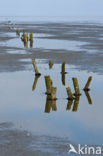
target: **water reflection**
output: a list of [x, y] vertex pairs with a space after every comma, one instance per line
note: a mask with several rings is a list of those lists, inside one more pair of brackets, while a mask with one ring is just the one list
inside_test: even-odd
[[41, 75], [36, 75], [33, 83], [32, 90], [33, 92], [35, 90], [38, 80], [40, 76]]
[[53, 110], [51, 111], [57, 111], [56, 100], [49, 100], [49, 95], [47, 95], [46, 100], [45, 109], [45, 113], [50, 113], [51, 109]]
[[62, 83], [65, 87], [65, 74], [63, 73], [61, 73], [61, 77]]
[[84, 91], [85, 94], [87, 98], [89, 104], [92, 104], [92, 100], [88, 91]]
[[79, 96], [75, 98], [73, 107], [72, 111], [75, 112], [79, 111], [78, 110], [79, 103], [80, 97], [81, 96]]

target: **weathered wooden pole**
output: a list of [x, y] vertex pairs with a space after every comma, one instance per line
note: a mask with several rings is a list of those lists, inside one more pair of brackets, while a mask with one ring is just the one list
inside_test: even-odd
[[51, 94], [52, 82], [50, 78], [50, 76], [46, 76], [44, 77], [45, 79], [46, 91], [47, 96], [48, 95]]
[[49, 64], [49, 68], [50, 70], [53, 66], [53, 63], [50, 59]]
[[57, 111], [56, 100], [50, 100], [51, 102], [52, 111]]
[[87, 92], [89, 91], [84, 91], [87, 98], [89, 104], [92, 104], [92, 100], [89, 93]]
[[84, 88], [84, 91], [89, 91], [91, 89], [89, 87], [92, 80], [92, 76], [91, 75], [88, 79], [86, 84]]
[[79, 100], [80, 100], [80, 96], [76, 97], [74, 101], [74, 105], [72, 111], [75, 112], [78, 110]]
[[35, 75], [35, 79], [32, 87], [32, 91], [34, 91], [36, 87], [38, 80], [40, 76], [37, 75], [36, 77]]
[[80, 96], [81, 94], [79, 88], [79, 86], [77, 78], [73, 77], [75, 78], [72, 78], [73, 83], [75, 92], [74, 95], [76, 96]]
[[56, 100], [57, 98], [56, 99], [56, 94], [57, 88], [56, 87], [52, 87], [51, 90], [51, 100]]
[[35, 59], [32, 59], [32, 63], [35, 71], [35, 75], [38, 76], [42, 75], [41, 74], [41, 72], [40, 74], [36, 65]]
[[18, 29], [16, 29], [16, 35], [20, 36], [20, 33]]
[[68, 97], [68, 100], [73, 100], [74, 98], [70, 88], [69, 87], [67, 88], [66, 89]]

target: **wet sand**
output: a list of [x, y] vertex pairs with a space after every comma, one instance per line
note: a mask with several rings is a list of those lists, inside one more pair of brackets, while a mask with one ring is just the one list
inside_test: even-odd
[[[23, 23], [25, 24], [20, 23], [14, 24], [5, 22], [0, 24], [0, 71], [17, 71], [26, 69], [25, 65], [30, 64], [32, 62], [20, 61], [20, 59], [30, 59], [34, 57], [40, 59], [50, 59], [54, 61], [56, 63], [60, 63], [64, 61], [68, 64], [75, 65], [77, 69], [96, 72], [100, 74], [103, 74], [103, 44], [103, 26], [101, 25], [96, 24], [80, 23], [76, 24], [76, 23], [46, 23], [37, 23], [33, 24], [29, 23]], [[35, 33], [44, 34], [45, 34], [42, 38], [42, 36], [37, 37], [37, 39], [42, 39], [47, 40], [45, 39], [52, 40], [57, 40], [68, 41], [68, 45], [70, 41], [74, 41], [77, 42], [77, 47], [78, 45], [78, 41], [84, 45], [79, 45], [79, 47], [80, 51], [75, 48], [72, 50], [66, 49], [64, 46], [64, 49], [49, 49], [45, 47], [46, 48], [29, 48], [17, 47], [10, 45], [2, 44], [2, 42], [7, 42], [19, 37], [15, 36], [17, 35], [13, 36], [11, 35], [16, 32], [15, 31], [16, 27], [17, 28], [21, 30], [23, 29], [27, 32], [33, 32], [34, 34], [34, 46], [35, 44]], [[24, 54], [20, 53], [8, 53], [8, 51], [24, 51]]]

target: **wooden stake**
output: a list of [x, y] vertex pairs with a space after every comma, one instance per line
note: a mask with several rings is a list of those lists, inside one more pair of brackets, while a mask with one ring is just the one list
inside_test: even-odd
[[74, 95], [76, 96], [80, 96], [81, 94], [79, 88], [79, 86], [77, 78], [72, 78], [73, 83], [75, 92]]
[[20, 35], [20, 33], [18, 29], [16, 29], [16, 33], [19, 37]]
[[35, 71], [35, 75], [38, 76], [42, 75], [41, 74], [41, 72], [40, 74], [36, 65], [35, 59], [32, 59], [32, 63]]
[[89, 87], [90, 84], [92, 79], [92, 77], [91, 75], [88, 79], [86, 84], [84, 88], [84, 91], [89, 91], [90, 90]]

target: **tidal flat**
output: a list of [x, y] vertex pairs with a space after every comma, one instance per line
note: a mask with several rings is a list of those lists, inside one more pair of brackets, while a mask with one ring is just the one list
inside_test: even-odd
[[[0, 99], [1, 99], [0, 106], [0, 156], [21, 156], [25, 155], [34, 156], [50, 155], [52, 156], [56, 155], [67, 156], [68, 154], [70, 143], [77, 147], [78, 144], [85, 145], [83, 144], [92, 145], [103, 145], [103, 125], [102, 121], [103, 115], [103, 104], [102, 106], [103, 87], [103, 25], [95, 23], [72, 23], [40, 22], [31, 23], [29, 22], [17, 22], [8, 21], [0, 23], [0, 94], [1, 92]], [[72, 102], [67, 99], [66, 87], [70, 87], [73, 94], [74, 90], [72, 79], [75, 76], [78, 80], [81, 95], [79, 99], [74, 99]], [[45, 76], [50, 76], [53, 86], [57, 88], [57, 95], [56, 93], [57, 100], [53, 101], [49, 101], [46, 94]], [[33, 32], [33, 44], [31, 47], [29, 42], [26, 47], [21, 40], [22, 30], [28, 33]], [[92, 76], [92, 80], [90, 86], [90, 91], [85, 93], [83, 89], [87, 81], [89, 76]], [[40, 77], [36, 77], [32, 63], [34, 57], [38, 68], [41, 75]], [[61, 74], [61, 66], [64, 60], [66, 64], [65, 69], [67, 73], [64, 75]], [[49, 67], [49, 63], [50, 59], [53, 63], [52, 69]], [[20, 37], [16, 33], [17, 27], [20, 32]]]

